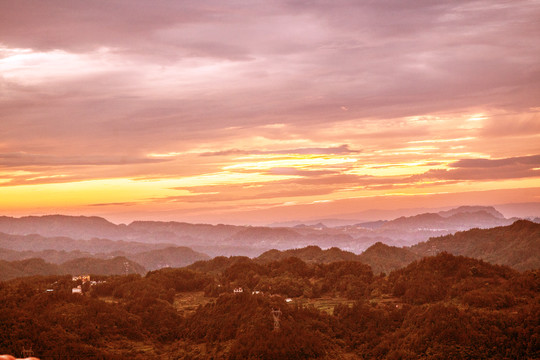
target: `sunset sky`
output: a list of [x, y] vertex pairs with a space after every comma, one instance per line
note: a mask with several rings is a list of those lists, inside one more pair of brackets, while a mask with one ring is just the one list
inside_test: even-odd
[[540, 0], [433, 1], [415, 0], [343, 1], [230, 1], [54, 0], [48, 1], [0, 0], [0, 215], [61, 214], [100, 215], [117, 222], [139, 219], [159, 219], [197, 222], [254, 223], [331, 217], [377, 209], [540, 202]]

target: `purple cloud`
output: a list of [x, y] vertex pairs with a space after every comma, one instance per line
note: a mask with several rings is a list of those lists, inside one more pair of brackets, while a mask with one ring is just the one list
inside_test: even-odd
[[518, 166], [524, 166], [528, 168], [540, 167], [540, 155], [533, 155], [529, 156], [514, 157], [499, 159], [462, 159], [456, 162], [450, 164], [451, 167], [456, 168], [493, 168], [497, 167]]
[[212, 152], [206, 152], [201, 154], [201, 156], [219, 156], [242, 155], [260, 155], [283, 154], [315, 154], [313, 155], [322, 154], [355, 154], [360, 151], [350, 149], [349, 145], [345, 144], [337, 147], [317, 148], [299, 148], [295, 149], [275, 150], [268, 150], [264, 151], [260, 150], [248, 150], [232, 149], [220, 151]]
[[411, 181], [434, 180], [497, 180], [536, 177], [540, 176], [539, 168], [540, 166], [540, 155], [535, 155], [531, 156], [515, 157], [499, 159], [462, 159], [449, 165], [451, 169], [432, 169], [422, 174], [411, 176], [407, 180]]

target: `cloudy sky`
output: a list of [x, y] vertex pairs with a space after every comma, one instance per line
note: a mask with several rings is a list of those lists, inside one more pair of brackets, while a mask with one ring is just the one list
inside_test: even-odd
[[304, 219], [380, 209], [528, 202], [540, 201], [540, 0], [428, 1], [424, 0], [304, 1], [53, 0], [49, 1], [0, 0], [0, 214], [9, 215], [58, 213], [104, 215], [112, 220], [157, 219], [239, 223], [261, 223], [295, 218]]

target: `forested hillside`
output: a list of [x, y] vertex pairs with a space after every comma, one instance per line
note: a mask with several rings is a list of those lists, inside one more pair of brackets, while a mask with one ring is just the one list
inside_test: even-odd
[[434, 238], [411, 247], [411, 251], [421, 256], [429, 256], [444, 251], [454, 254], [477, 258], [496, 264], [507, 265], [519, 270], [536, 269], [540, 268], [540, 224], [525, 220], [519, 220], [508, 226], [498, 227], [487, 229], [474, 229], [450, 235]]
[[26, 277], [36, 275], [71, 275], [92, 274], [103, 275], [128, 274], [136, 273], [137, 274], [144, 274], [146, 271], [144, 267], [124, 257], [115, 257], [111, 259], [80, 258], [74, 259], [61, 264], [54, 264], [46, 262], [40, 258], [33, 258], [15, 261], [8, 261], [0, 260], [0, 281], [4, 281], [21, 277]]
[[[155, 270], [144, 275], [101, 276], [97, 285], [83, 286], [84, 295], [71, 294], [71, 288], [78, 283], [65, 276], [29, 277], [0, 283], [0, 353], [20, 354], [22, 348], [30, 348], [42, 359], [256, 359], [409, 359], [488, 358], [495, 359], [540, 358], [540, 274], [536, 271], [518, 272], [507, 267], [494, 265], [478, 260], [443, 253], [436, 256], [415, 261], [403, 269], [391, 272], [388, 276], [375, 276], [368, 266], [356, 261], [341, 261], [329, 263], [307, 263], [295, 257], [262, 263], [245, 257], [221, 258], [196, 263], [189, 268]], [[281, 312], [276, 329], [272, 311]]]
[[405, 248], [390, 246], [379, 242], [366, 249], [363, 253], [358, 256], [358, 260], [366, 264], [370, 265], [375, 274], [384, 273], [388, 273], [394, 270], [405, 267], [413, 261], [422, 257]]
[[339, 261], [357, 261], [358, 257], [356, 254], [346, 251], [334, 247], [326, 250], [324, 250], [317, 246], [306, 246], [308, 247], [280, 251], [274, 249], [266, 252], [257, 257], [256, 259], [263, 262], [275, 261], [285, 259], [291, 257], [296, 257], [301, 259], [306, 262], [315, 263], [327, 263]]
[[[324, 250], [316, 246], [281, 251], [275, 250], [268, 251], [260, 255], [256, 260], [263, 261], [268, 261], [284, 259], [291, 256], [295, 256], [307, 262], [323, 263], [342, 260], [357, 261], [370, 265], [375, 274], [385, 273], [402, 268], [414, 261], [423, 257], [435, 255], [441, 252], [447, 252], [457, 255], [461, 255], [484, 260], [494, 264], [507, 265], [518, 270], [540, 269], [540, 224], [525, 220], [519, 220], [510, 225], [486, 229], [473, 229], [444, 236], [431, 238], [427, 241], [410, 247], [398, 247], [378, 242], [374, 244], [358, 255], [335, 248]], [[456, 216], [452, 211], [450, 216]]]

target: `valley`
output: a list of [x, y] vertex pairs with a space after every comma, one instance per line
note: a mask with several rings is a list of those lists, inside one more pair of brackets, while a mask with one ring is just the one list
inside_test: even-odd
[[[0, 238], [0, 278], [0, 352], [16, 354], [29, 347], [41, 360], [70, 358], [137, 359], [160, 358], [183, 359], [396, 359], [477, 357], [504, 358], [535, 358], [540, 356], [540, 345], [536, 336], [539, 326], [539, 300], [540, 224], [527, 220], [506, 219], [493, 211], [464, 208], [442, 214], [426, 214], [335, 228], [318, 224], [284, 228], [164, 223], [117, 225], [93, 218], [41, 217], [28, 219], [2, 218]], [[424, 239], [427, 230], [458, 223], [457, 218], [490, 219], [501, 226], [468, 229], [465, 221], [459, 231]], [[238, 254], [211, 256], [188, 247], [197, 238], [218, 254], [225, 249], [241, 249]], [[368, 247], [358, 254], [333, 245], [356, 242]], [[389, 241], [376, 241], [389, 231], [404, 235]], [[29, 221], [33, 224], [25, 232], [19, 224]], [[277, 244], [278, 248], [263, 251], [264, 247]], [[363, 243], [363, 233], [374, 233]], [[272, 311], [279, 311], [279, 319], [273, 318]], [[410, 234], [423, 241], [411, 241]], [[244, 256], [256, 250], [256, 256]]]

